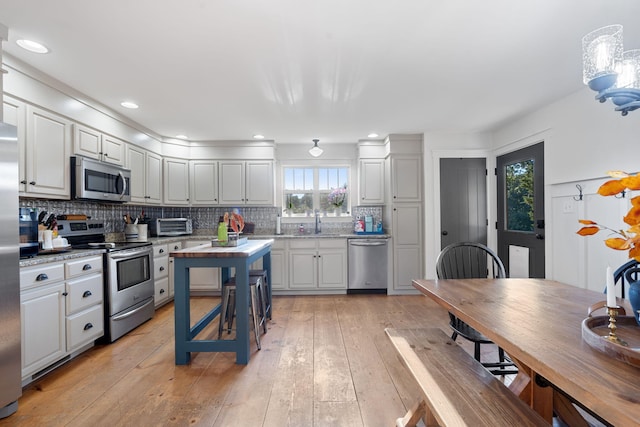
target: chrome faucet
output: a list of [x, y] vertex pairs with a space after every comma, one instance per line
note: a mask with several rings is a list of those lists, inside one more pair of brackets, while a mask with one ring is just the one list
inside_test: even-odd
[[319, 210], [315, 210], [315, 234], [319, 234], [321, 231], [321, 221], [319, 215]]

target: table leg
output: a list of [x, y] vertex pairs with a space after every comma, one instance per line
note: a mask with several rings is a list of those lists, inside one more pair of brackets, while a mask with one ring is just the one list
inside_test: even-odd
[[510, 355], [511, 359], [518, 368], [518, 373], [516, 377], [509, 386], [509, 389], [517, 395], [543, 417], [547, 421], [551, 424], [553, 416], [553, 390], [550, 386], [538, 383], [535, 379], [537, 374], [529, 367], [517, 359]]
[[236, 266], [236, 311], [237, 315], [236, 330], [236, 339], [237, 343], [236, 356], [236, 364], [248, 364], [250, 347], [249, 340], [250, 333], [249, 318], [249, 265], [245, 261]]
[[184, 365], [189, 363], [190, 359], [190, 353], [186, 348], [187, 341], [190, 339], [190, 313], [189, 270], [186, 266], [185, 260], [181, 258], [174, 258], [174, 299], [175, 321], [175, 363], [178, 365]]

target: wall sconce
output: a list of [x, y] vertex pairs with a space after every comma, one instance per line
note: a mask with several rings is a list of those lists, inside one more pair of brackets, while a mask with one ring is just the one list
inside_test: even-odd
[[623, 25], [615, 24], [598, 29], [584, 36], [582, 40], [583, 56], [583, 80], [590, 88], [598, 93], [595, 98], [603, 104], [609, 97], [616, 106], [615, 110], [626, 116], [628, 112], [640, 108], [640, 49], [623, 51]]
[[314, 157], [318, 157], [323, 153], [323, 149], [321, 149], [318, 145], [319, 140], [317, 139], [313, 139], [314, 145], [309, 151], [310, 154]]

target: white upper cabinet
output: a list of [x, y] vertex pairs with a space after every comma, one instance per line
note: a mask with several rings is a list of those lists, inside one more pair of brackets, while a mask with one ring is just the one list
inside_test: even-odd
[[73, 124], [74, 132], [73, 145], [75, 154], [96, 159], [105, 162], [122, 166], [124, 165], [126, 143], [119, 139], [102, 133], [94, 129], [78, 124]]
[[361, 159], [359, 162], [359, 174], [360, 178], [359, 183], [359, 199], [358, 203], [362, 205], [373, 204], [384, 204], [384, 181], [385, 177], [384, 170], [384, 159]]
[[422, 163], [421, 158], [417, 155], [408, 156], [404, 155], [391, 155], [391, 174], [392, 202], [417, 202], [422, 200]]
[[27, 105], [26, 148], [26, 162], [25, 167], [26, 177], [26, 196], [39, 196], [53, 198], [70, 198], [70, 164], [71, 142], [71, 122], [67, 119], [34, 106]]
[[219, 194], [220, 204], [235, 205], [273, 205], [274, 178], [272, 161], [219, 161]]
[[167, 158], [163, 159], [164, 169], [163, 177], [164, 179], [164, 203], [171, 205], [189, 205], [190, 196], [189, 193], [189, 161], [184, 159]]
[[26, 105], [22, 102], [5, 96], [3, 104], [3, 118], [4, 122], [17, 127], [19, 158], [19, 192], [22, 193], [26, 192], [27, 185], [26, 170], [26, 140], [25, 136], [26, 124]]
[[274, 185], [273, 161], [246, 161], [246, 203], [257, 205], [273, 205], [274, 195]]
[[161, 204], [162, 200], [161, 194], [162, 180], [162, 159], [159, 155], [131, 145], [127, 145], [127, 166], [131, 171], [130, 190], [132, 203]]
[[213, 205], [218, 204], [218, 162], [213, 160], [193, 160], [189, 162], [190, 170], [190, 199], [192, 205]]

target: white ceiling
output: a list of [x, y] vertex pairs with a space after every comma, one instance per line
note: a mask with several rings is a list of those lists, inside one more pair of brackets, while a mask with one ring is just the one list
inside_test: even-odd
[[[120, 0], [98, 1], [64, 0], [0, 0], [0, 22], [10, 28], [10, 39], [3, 50], [165, 137], [185, 134], [192, 140], [247, 140], [257, 133], [277, 142], [310, 142], [313, 137], [325, 142], [355, 142], [373, 132], [380, 134], [444, 131], [471, 132], [488, 130], [582, 88], [581, 36], [596, 28], [614, 23], [625, 25], [625, 49], [640, 48], [640, 1], [634, 0], [313, 0]], [[14, 44], [17, 38], [37, 39], [52, 50], [47, 56], [25, 52]], [[141, 108], [128, 111], [119, 105], [122, 100], [134, 100]]]

